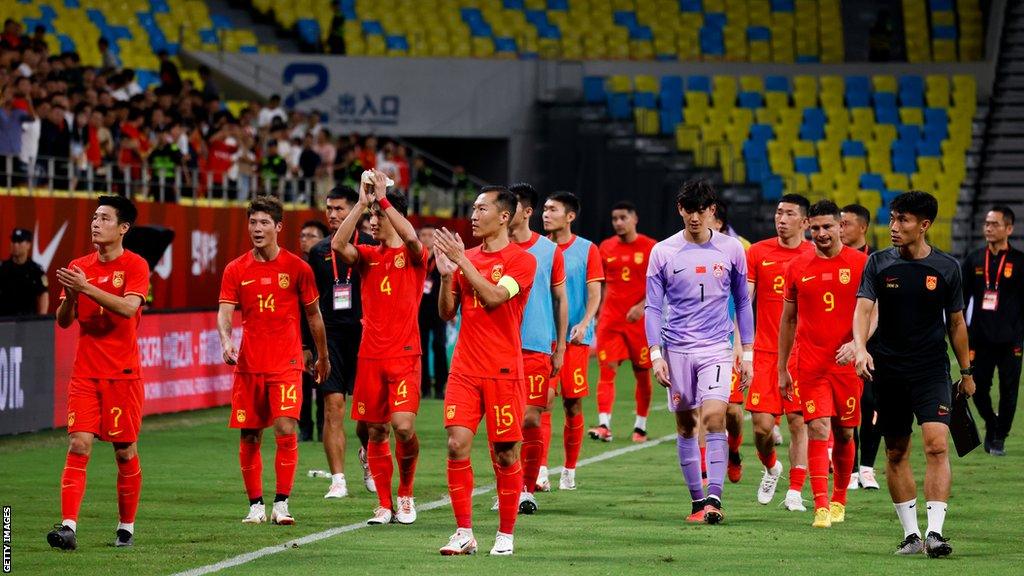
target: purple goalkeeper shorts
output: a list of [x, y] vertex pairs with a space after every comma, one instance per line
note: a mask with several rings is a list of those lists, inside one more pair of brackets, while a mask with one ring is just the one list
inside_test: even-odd
[[728, 404], [731, 387], [732, 370], [734, 362], [731, 344], [727, 344], [692, 352], [681, 352], [668, 349], [665, 358], [668, 365], [670, 384], [668, 391], [668, 405], [671, 412], [693, 410], [707, 400], [719, 400]]

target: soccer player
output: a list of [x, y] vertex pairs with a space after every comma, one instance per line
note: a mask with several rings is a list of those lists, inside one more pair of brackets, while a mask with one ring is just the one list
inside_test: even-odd
[[[813, 244], [804, 240], [807, 221], [808, 199], [796, 194], [786, 194], [779, 201], [775, 215], [776, 236], [753, 244], [747, 252], [749, 290], [756, 303], [756, 327], [754, 347], [753, 380], [747, 394], [746, 409], [752, 413], [752, 421], [758, 455], [765, 469], [757, 494], [757, 501], [765, 506], [772, 501], [783, 469], [777, 458], [773, 430], [778, 415], [786, 414], [790, 435], [790, 486], [783, 506], [792, 511], [805, 511], [800, 494], [807, 474], [806, 457], [807, 436], [799, 396], [799, 385], [795, 383], [791, 400], [780, 396], [777, 365], [779, 320], [782, 312], [786, 270], [790, 262], [798, 256], [813, 251]], [[799, 343], [793, 354], [793, 360], [798, 355]]]
[[[958, 261], [926, 243], [926, 234], [937, 216], [938, 203], [931, 194], [912, 190], [897, 197], [890, 202], [890, 234], [893, 247], [871, 254], [862, 277], [854, 319], [857, 373], [873, 381], [877, 397], [879, 425], [885, 441], [887, 459], [886, 481], [905, 535], [896, 552], [901, 555], [917, 554], [924, 550], [931, 557], [947, 556], [953, 551], [942, 531], [951, 487], [951, 474], [947, 447], [953, 386], [951, 382], [945, 334], [949, 335], [962, 377], [958, 392], [970, 396], [975, 392], [963, 307], [962, 280]], [[928, 522], [925, 542], [921, 540], [916, 507], [917, 490], [909, 458], [912, 425], [915, 415], [922, 432], [926, 464], [924, 484]], [[877, 329], [871, 335], [871, 317], [877, 305]]]
[[[345, 264], [357, 267], [361, 275], [363, 307], [365, 328], [359, 350], [351, 418], [367, 423], [369, 434], [367, 456], [377, 493], [379, 505], [367, 523], [373, 525], [387, 524], [394, 520], [402, 524], [411, 524], [417, 519], [413, 490], [420, 443], [414, 429], [420, 400], [421, 369], [419, 324], [416, 320], [426, 274], [427, 252], [420, 242], [415, 229], [405, 216], [407, 206], [404, 194], [387, 194], [387, 177], [384, 172], [373, 171], [372, 198], [366, 182], [361, 183], [359, 199], [335, 234], [332, 246]], [[362, 214], [367, 208], [371, 208], [371, 228], [379, 246], [356, 245], [349, 240], [355, 232]], [[394, 429], [399, 476], [397, 508], [392, 498], [392, 479], [394, 468], [390, 447], [388, 424]]]
[[582, 445], [583, 427], [582, 399], [589, 395], [588, 368], [590, 347], [594, 340], [594, 322], [600, 303], [604, 277], [599, 250], [593, 243], [572, 233], [571, 226], [579, 214], [580, 200], [571, 192], [556, 192], [548, 197], [543, 208], [543, 227], [549, 238], [556, 243], [564, 258], [566, 273], [569, 333], [564, 363], [558, 378], [566, 418], [563, 433], [565, 459], [559, 485], [560, 490], [576, 490], [575, 471]]
[[510, 223], [510, 239], [533, 256], [537, 263], [533, 284], [538, 290], [532, 290], [525, 306], [521, 331], [524, 371], [527, 388], [526, 406], [523, 423], [523, 438], [521, 456], [524, 478], [524, 485], [519, 504], [519, 513], [532, 514], [538, 509], [534, 495], [545, 443], [541, 425], [543, 416], [548, 415], [548, 430], [550, 431], [549, 409], [556, 393], [552, 384], [564, 361], [568, 320], [568, 305], [565, 286], [566, 276], [563, 256], [552, 241], [530, 230], [529, 225], [531, 217], [539, 201], [538, 192], [529, 183], [515, 183], [508, 188], [518, 199], [518, 209]]
[[[800, 338], [801, 346], [797, 369], [801, 386], [801, 400], [808, 433], [807, 459], [815, 510], [813, 527], [827, 528], [834, 522], [844, 522], [847, 490], [855, 456], [853, 433], [861, 418], [859, 403], [863, 385], [852, 364], [837, 366], [837, 356], [844, 345], [852, 349], [852, 321], [857, 292], [867, 257], [863, 252], [844, 246], [840, 240], [841, 221], [839, 207], [829, 199], [813, 204], [809, 211], [809, 227], [816, 251], [799, 256], [790, 263], [785, 280], [785, 299], [780, 325], [777, 369], [781, 395], [791, 399], [794, 378], [788, 366], [795, 338]], [[828, 493], [829, 470], [828, 443], [831, 429], [835, 440], [832, 456], [834, 473], [832, 497]]]
[[[987, 246], [969, 253], [963, 263], [965, 305], [973, 305], [969, 330], [971, 347], [976, 369], [977, 393], [974, 397], [974, 403], [986, 425], [985, 450], [994, 456], [1005, 456], [1005, 438], [1009, 434], [1016, 410], [1022, 363], [1022, 342], [1024, 338], [1024, 283], [1021, 279], [1024, 272], [1024, 252], [1010, 245], [1008, 241], [1014, 230], [1015, 213], [1008, 205], [996, 205], [986, 213], [983, 226]], [[998, 409], [994, 411], [990, 394], [997, 367], [999, 375], [999, 394]]]
[[[692, 510], [688, 520], [716, 524], [723, 520], [722, 493], [726, 473], [727, 443], [725, 423], [734, 358], [731, 338], [735, 326], [729, 314], [730, 294], [735, 300], [743, 352], [740, 372], [742, 384], [748, 384], [752, 373], [753, 315], [746, 281], [746, 263], [742, 246], [736, 239], [710, 230], [716, 197], [710, 183], [704, 180], [691, 180], [684, 184], [677, 197], [677, 208], [684, 224], [682, 231], [654, 246], [647, 274], [645, 328], [655, 375], [662, 386], [668, 388], [669, 407], [675, 414], [678, 435], [677, 444], [679, 462], [692, 499]], [[706, 495], [702, 485], [699, 447], [697, 435], [699, 426], [706, 428], [709, 482]]]
[[[348, 495], [345, 467], [346, 436], [344, 426], [346, 399], [353, 393], [356, 375], [357, 356], [363, 332], [362, 323], [363, 314], [360, 271], [342, 261], [331, 247], [333, 237], [345, 219], [358, 203], [359, 193], [349, 186], [338, 186], [330, 191], [325, 200], [325, 213], [330, 234], [311, 249], [309, 261], [320, 296], [319, 305], [324, 322], [331, 370], [326, 380], [320, 384], [317, 393], [324, 397], [324, 422], [323, 445], [331, 476], [331, 485], [324, 498], [342, 498]], [[359, 458], [363, 468], [364, 484], [369, 492], [374, 492], [375, 488], [365, 455], [368, 433], [365, 422], [359, 421], [356, 426], [356, 434], [360, 441]], [[371, 236], [359, 231], [351, 236], [353, 244], [370, 246], [378, 244]]]
[[442, 277], [442, 287], [438, 304], [441, 317], [450, 321], [461, 307], [462, 322], [452, 361], [445, 401], [444, 418], [448, 439], [447, 481], [457, 530], [440, 550], [441, 555], [475, 554], [477, 545], [472, 528], [472, 498], [474, 478], [470, 457], [473, 439], [481, 419], [485, 419], [496, 477], [499, 506], [499, 528], [490, 555], [512, 555], [514, 550], [513, 533], [523, 481], [519, 452], [526, 395], [520, 329], [536, 270], [535, 258], [509, 239], [508, 225], [517, 208], [517, 197], [504, 187], [484, 187], [474, 203], [471, 219], [474, 237], [483, 241], [480, 246], [466, 250], [460, 237], [444, 228], [435, 234], [435, 254]]
[[[849, 489], [863, 488], [878, 490], [879, 486], [874, 471], [874, 465], [882, 438], [875, 424], [875, 403], [872, 382], [865, 380], [860, 404], [861, 408], [861, 419], [860, 428], [854, 430], [855, 453], [860, 451], [859, 468], [855, 459]], [[840, 233], [843, 244], [868, 255], [873, 251], [866, 241], [866, 233], [870, 223], [871, 215], [867, 208], [857, 204], [851, 204], [842, 208]]]
[[78, 320], [79, 336], [68, 392], [67, 419], [69, 446], [61, 481], [61, 502], [62, 522], [46, 535], [50, 547], [73, 551], [77, 546], [77, 521], [86, 486], [86, 470], [95, 438], [112, 443], [118, 471], [116, 480], [119, 520], [114, 541], [116, 547], [133, 546], [134, 524], [142, 483], [137, 444], [141, 424], [144, 390], [141, 378], [137, 332], [141, 317], [141, 307], [149, 288], [149, 266], [143, 258], [123, 248], [123, 238], [134, 223], [138, 212], [131, 201], [121, 196], [101, 196], [92, 218], [91, 239], [96, 251], [73, 261], [55, 274], [63, 288], [56, 314], [58, 327], [66, 329]]
[[611, 419], [615, 396], [615, 380], [617, 368], [622, 361], [630, 359], [636, 383], [635, 394], [636, 409], [632, 441], [639, 443], [647, 440], [647, 420], [651, 399], [650, 361], [644, 328], [645, 286], [643, 275], [647, 268], [650, 251], [657, 241], [637, 232], [638, 217], [635, 205], [627, 201], [620, 201], [612, 207], [611, 218], [615, 236], [602, 241], [599, 248], [606, 285], [597, 325], [597, 343], [600, 374], [598, 385], [598, 425], [587, 432], [592, 439], [608, 442], [612, 440]]
[[[224, 270], [219, 300], [218, 325], [225, 364], [236, 366], [229, 426], [240, 430], [239, 460], [250, 508], [242, 523], [261, 523], [267, 520], [263, 498], [261, 445], [264, 427], [273, 426], [277, 445], [275, 457], [276, 490], [270, 521], [276, 524], [290, 525], [296, 522], [287, 508], [298, 458], [297, 423], [301, 405], [301, 372], [303, 368], [299, 312], [304, 311], [314, 338], [317, 356], [315, 367], [317, 383], [324, 382], [330, 370], [326, 339], [314, 278], [308, 264], [298, 256], [280, 247], [276, 240], [282, 228], [283, 210], [281, 202], [274, 197], [260, 196], [249, 203], [248, 210], [248, 229], [253, 249], [230, 262]], [[236, 307], [241, 309], [243, 331], [240, 347], [236, 349], [232, 336], [232, 317]]]

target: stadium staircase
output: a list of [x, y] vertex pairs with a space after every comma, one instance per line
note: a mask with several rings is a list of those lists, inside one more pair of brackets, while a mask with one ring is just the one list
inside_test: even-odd
[[[1010, 2], [1007, 6], [1001, 38], [995, 82], [977, 147], [972, 146], [972, 153], [976, 152], [976, 163], [973, 207], [968, 221], [962, 224], [966, 233], [959, 235], [975, 247], [983, 241], [981, 224], [984, 211], [994, 203], [1009, 204], [1020, 217], [1024, 217], [1024, 2]], [[1024, 243], [1024, 225], [1018, 225], [1013, 238], [1019, 244]]]

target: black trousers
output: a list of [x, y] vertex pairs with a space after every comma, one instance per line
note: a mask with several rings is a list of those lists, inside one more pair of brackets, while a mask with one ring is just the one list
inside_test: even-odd
[[[448, 368], [446, 334], [446, 323], [438, 317], [430, 319], [420, 319], [421, 354], [421, 394], [424, 399], [432, 396], [439, 399], [444, 397], [446, 384], [448, 376]], [[432, 350], [433, 358], [434, 378], [432, 383], [429, 369], [428, 350]]]
[[[861, 424], [859, 429], [854, 428], [855, 454], [852, 473], [857, 473], [860, 466], [873, 468], [881, 442], [881, 434], [874, 423], [874, 413], [876, 409], [875, 399], [871, 381], [865, 381], [861, 401]], [[859, 459], [855, 456], [858, 450], [860, 455]]]
[[[987, 436], [996, 439], [1005, 439], [1010, 432], [1017, 403], [1022, 364], [1022, 349], [1020, 343], [995, 344], [980, 341], [971, 343], [975, 353], [974, 360], [974, 378], [976, 385], [976, 392], [973, 398], [979, 414], [986, 422]], [[996, 369], [999, 377], [999, 396], [998, 413], [994, 409], [990, 394]]]
[[321, 441], [324, 422], [324, 395], [316, 390], [315, 380], [313, 375], [303, 371], [302, 378], [303, 396], [300, 411], [299, 427], [301, 440], [312, 440], [314, 424], [313, 417], [313, 407], [314, 401], [316, 406], [316, 440]]

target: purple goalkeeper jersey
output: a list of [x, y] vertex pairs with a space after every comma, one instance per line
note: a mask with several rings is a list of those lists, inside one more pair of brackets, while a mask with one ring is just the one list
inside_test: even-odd
[[647, 274], [645, 330], [649, 346], [668, 346], [677, 351], [691, 352], [721, 343], [729, 344], [734, 325], [729, 312], [730, 293], [734, 299], [742, 345], [752, 344], [754, 337], [753, 315], [748, 291], [746, 259], [743, 247], [739, 240], [714, 231], [706, 244], [695, 244], [685, 239], [685, 230], [680, 232], [655, 245], [650, 256]]

